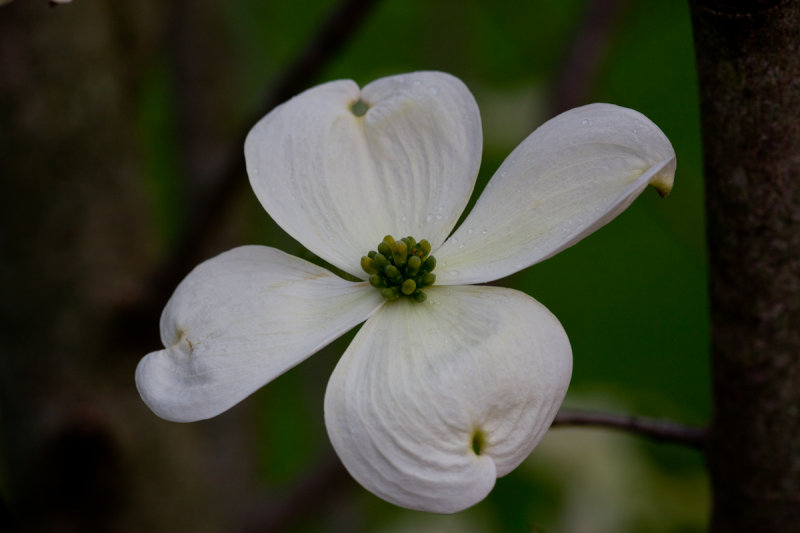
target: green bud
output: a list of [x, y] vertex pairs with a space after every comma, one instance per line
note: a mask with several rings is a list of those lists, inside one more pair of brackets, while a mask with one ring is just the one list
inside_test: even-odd
[[377, 274], [378, 271], [376, 267], [373, 259], [367, 256], [363, 256], [361, 259], [361, 267], [366, 273], [371, 274]]
[[431, 244], [425, 239], [424, 239], [420, 241], [419, 240], [418, 247], [423, 253], [423, 257], [427, 256], [430, 253], [431, 249]]
[[417, 285], [421, 287], [426, 287], [434, 284], [436, 278], [435, 274], [427, 273], [418, 281]]
[[383, 237], [383, 242], [390, 246], [395, 243], [395, 239], [390, 235], [387, 235]]
[[389, 287], [381, 289], [381, 293], [386, 299], [391, 301], [397, 299], [400, 295], [400, 290], [396, 287]]
[[369, 258], [374, 259], [377, 254], [378, 253], [374, 250], [372, 250], [367, 254]]
[[383, 271], [389, 264], [387, 257], [382, 254], [377, 254], [373, 260], [376, 267], [379, 271]]
[[411, 236], [409, 236], [403, 239], [406, 243], [409, 249], [414, 249], [417, 245], [416, 240]]
[[426, 294], [420, 290], [416, 290], [413, 294], [410, 295], [412, 299], [416, 302], [420, 303], [426, 300]]
[[403, 282], [403, 277], [400, 272], [398, 268], [393, 265], [388, 265], [384, 271], [384, 273], [389, 280], [393, 283], [398, 285]]
[[379, 244], [377, 248], [379, 254], [383, 255], [388, 258], [391, 257], [391, 246], [387, 243], [384, 241]]
[[416, 276], [421, 266], [422, 262], [418, 256], [414, 255], [409, 258], [407, 262], [405, 271], [405, 275], [411, 277]]
[[392, 250], [392, 256], [394, 260], [394, 264], [399, 267], [401, 267], [405, 265], [407, 258], [407, 253], [408, 249], [406, 243], [402, 241], [398, 241], [391, 246]]
[[426, 271], [426, 272], [430, 272], [434, 270], [436, 265], [436, 261], [434, 256], [428, 256], [425, 260], [423, 264], [422, 269]]
[[401, 292], [406, 295], [410, 295], [415, 292], [416, 288], [416, 284], [413, 279], [406, 279], [401, 286]]
[[370, 285], [376, 288], [382, 288], [387, 287], [385, 283], [384, 278], [377, 274], [373, 274], [368, 277]]

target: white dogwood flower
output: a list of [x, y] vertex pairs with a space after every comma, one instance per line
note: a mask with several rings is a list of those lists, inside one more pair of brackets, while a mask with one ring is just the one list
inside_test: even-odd
[[462, 81], [441, 72], [418, 72], [379, 79], [361, 89], [352, 81], [335, 81], [312, 88], [273, 110], [252, 129], [244, 145], [248, 171], [255, 194], [275, 222], [311, 251], [361, 282], [348, 281], [320, 267], [267, 246], [243, 246], [201, 263], [182, 281], [164, 309], [160, 324], [164, 348], [141, 359], [135, 378], [142, 398], [157, 415], [173, 421], [194, 421], [218, 415], [361, 322], [365, 322], [333, 371], [325, 393], [325, 419], [331, 442], [350, 474], [371, 492], [397, 505], [448, 514], [482, 501], [497, 480], [523, 461], [548, 429], [567, 390], [572, 368], [571, 346], [561, 324], [543, 305], [520, 291], [477, 284], [507, 276], [565, 249], [617, 216], [649, 183], [666, 195], [672, 185], [676, 157], [668, 139], [651, 121], [636, 111], [607, 104], [593, 104], [563, 113], [536, 129], [501, 165], [463, 224], [452, 232], [473, 190], [481, 158], [482, 136], [478, 105]]

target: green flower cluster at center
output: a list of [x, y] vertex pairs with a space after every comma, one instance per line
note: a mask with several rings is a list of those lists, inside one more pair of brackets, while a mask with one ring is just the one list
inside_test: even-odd
[[361, 257], [361, 267], [369, 276], [369, 281], [372, 286], [380, 290], [383, 296], [388, 300], [394, 300], [406, 296], [417, 302], [422, 302], [427, 298], [422, 289], [432, 285], [437, 277], [432, 273], [436, 264], [435, 258], [429, 255], [431, 248], [430, 243], [424, 239], [418, 242], [410, 236], [397, 240], [388, 234], [378, 246], [376, 251], [370, 251], [367, 256]]

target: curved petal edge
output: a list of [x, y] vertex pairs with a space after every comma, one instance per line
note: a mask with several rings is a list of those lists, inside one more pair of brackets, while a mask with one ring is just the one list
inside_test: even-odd
[[560, 323], [543, 305], [521, 292], [504, 288], [466, 286], [462, 287], [432, 287], [425, 305], [402, 300], [386, 305], [367, 321], [339, 362], [329, 382], [325, 399], [325, 420], [331, 442], [351, 475], [368, 490], [388, 501], [407, 508], [442, 513], [458, 512], [482, 500], [494, 486], [495, 478], [509, 472], [525, 459], [548, 429], [567, 390], [573, 365], [570, 344]]
[[[280, 226], [311, 251], [354, 276], [365, 279], [359, 259], [378, 244], [385, 235], [413, 236], [439, 246], [453, 229], [472, 192], [481, 160], [482, 132], [478, 106], [466, 86], [454, 76], [439, 72], [416, 72], [378, 79], [361, 89], [351, 80], [335, 81], [311, 88], [273, 110], [255, 125], [245, 141], [245, 156], [251, 184], [261, 204]], [[358, 111], [353, 107], [357, 102], [364, 107]]]
[[245, 246], [226, 252], [199, 265], [179, 285], [163, 311], [161, 319], [161, 335], [164, 349], [146, 355], [137, 366], [135, 380], [142, 399], [159, 416], [170, 421], [187, 422], [213, 417], [228, 409], [268, 382], [306, 358], [371, 315], [384, 301], [369, 284], [348, 282], [321, 268], [272, 248], [257, 246]]
[[668, 139], [659, 128], [639, 112], [610, 104], [591, 104], [562, 113], [537, 129], [512, 152], [490, 181], [468, 217], [435, 254], [440, 265], [437, 269], [437, 283], [450, 285], [488, 282], [511, 274], [545, 259], [570, 246], [607, 223], [621, 212], [650, 184], [663, 196], [671, 191], [675, 169], [675, 153]]

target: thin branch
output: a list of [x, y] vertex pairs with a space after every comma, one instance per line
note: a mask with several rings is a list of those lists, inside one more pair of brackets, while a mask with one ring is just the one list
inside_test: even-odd
[[231, 155], [220, 180], [214, 186], [188, 225], [183, 237], [176, 247], [176, 251], [162, 268], [157, 276], [161, 294], [172, 289], [198, 261], [197, 252], [206, 237], [216, 225], [237, 191], [247, 183], [244, 161], [241, 151], [247, 133], [255, 122], [273, 108], [307, 87], [320, 72], [336, 55], [356, 32], [377, 0], [346, 0], [335, 9], [323, 23], [307, 47], [283, 74], [266, 97], [262, 106], [257, 110], [253, 119], [247, 121], [236, 143], [235, 154]]
[[155, 271], [148, 282], [143, 284], [143, 292], [139, 300], [120, 313], [120, 333], [130, 342], [143, 344], [150, 341], [152, 336], [145, 333], [152, 330], [153, 316], [157, 317], [169, 294], [192, 267], [203, 259], [203, 245], [224, 217], [239, 192], [247, 183], [245, 166], [241, 148], [247, 133], [255, 122], [273, 108], [307, 87], [322, 70], [356, 33], [379, 0], [344, 0], [329, 15], [319, 28], [308, 45], [277, 81], [251, 119], [244, 124], [229, 153], [218, 181], [210, 186], [208, 192], [198, 203], [199, 207], [192, 212], [180, 239], [173, 247], [173, 251]]
[[630, 4], [630, 0], [593, 0], [588, 3], [580, 26], [577, 31], [565, 58], [561, 63], [562, 67], [557, 74], [551, 93], [550, 112], [553, 116], [577, 106], [586, 104], [591, 97], [598, 71], [606, 61], [613, 37]]
[[243, 533], [256, 533], [265, 532], [276, 533], [295, 530], [298, 523], [310, 517], [309, 512], [310, 504], [314, 505], [315, 516], [320, 516], [323, 506], [335, 499], [336, 495], [341, 495], [350, 488], [356, 487], [355, 481], [351, 478], [338, 457], [332, 456], [327, 459], [308, 475], [295, 484], [284, 496], [273, 503], [265, 505], [261, 501], [246, 518], [243, 527]]
[[551, 427], [580, 426], [589, 426], [609, 428], [636, 434], [652, 440], [682, 445], [702, 450], [704, 446], [706, 433], [705, 429], [680, 424], [666, 420], [655, 419], [638, 416], [596, 412], [561, 410], [557, 415]]

